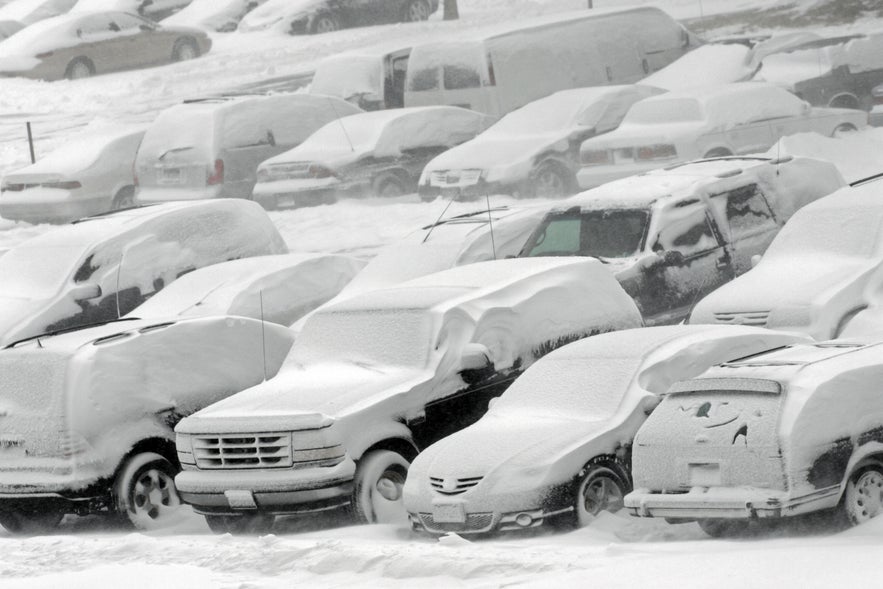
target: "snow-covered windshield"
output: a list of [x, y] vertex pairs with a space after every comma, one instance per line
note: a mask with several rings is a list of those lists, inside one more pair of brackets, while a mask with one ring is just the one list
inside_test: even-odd
[[332, 57], [321, 62], [317, 68], [310, 89], [310, 93], [336, 96], [347, 99], [354, 96], [367, 93], [374, 93], [381, 96], [382, 66], [382, 60], [375, 56], [348, 55], [339, 57]]
[[646, 209], [610, 209], [608, 210], [589, 210], [573, 213], [554, 214], [549, 216], [532, 236], [526, 245], [524, 251], [527, 256], [590, 256], [604, 259], [632, 257], [640, 251], [645, 240], [651, 212]]
[[571, 100], [553, 100], [551, 98], [531, 103], [505, 116], [486, 131], [487, 134], [502, 134], [525, 135], [535, 133], [547, 133], [571, 128], [578, 124], [577, 117], [585, 107], [584, 103]]
[[194, 159], [203, 159], [212, 154], [212, 146], [215, 139], [212, 131], [215, 127], [215, 113], [211, 110], [185, 107], [173, 108], [162, 112], [146, 132], [138, 153], [138, 160], [151, 161], [161, 160], [174, 154], [176, 158]]
[[624, 119], [623, 124], [629, 123], [646, 124], [663, 124], [677, 122], [703, 121], [703, 111], [700, 103], [696, 100], [688, 98], [673, 98], [671, 99], [657, 99], [638, 102], [631, 108]]
[[433, 342], [432, 315], [423, 309], [368, 309], [359, 311], [354, 310], [321, 312], [309, 318], [289, 355], [288, 361], [303, 364], [309, 364], [327, 361], [344, 362], [380, 367], [385, 366], [398, 366], [421, 367], [425, 365]]
[[331, 151], [350, 150], [359, 152], [371, 150], [377, 143], [384, 129], [384, 125], [371, 118], [365, 118], [358, 115], [344, 117], [327, 124], [312, 135], [302, 144], [303, 149], [308, 149], [319, 151], [326, 149]]
[[446, 90], [458, 90], [481, 87], [487, 78], [487, 66], [481, 50], [482, 45], [478, 43], [440, 43], [416, 47], [409, 57], [407, 80], [408, 90], [418, 92], [438, 89], [440, 78]]
[[80, 248], [63, 246], [49, 247], [35, 247], [19, 246], [0, 257], [0, 296], [15, 298], [45, 298], [56, 294], [62, 288], [82, 254]]

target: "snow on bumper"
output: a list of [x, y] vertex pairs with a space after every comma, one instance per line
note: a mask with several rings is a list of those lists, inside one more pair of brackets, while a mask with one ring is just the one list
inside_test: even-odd
[[102, 212], [110, 208], [110, 198], [106, 195], [79, 195], [67, 190], [48, 188], [37, 188], [23, 191], [19, 193], [5, 192], [0, 200], [0, 217], [10, 220], [34, 223], [66, 223], [84, 217]]
[[293, 469], [196, 470], [188, 467], [176, 477], [175, 484], [183, 501], [192, 505], [195, 511], [202, 513], [233, 513], [254, 510], [270, 513], [295, 513], [348, 503], [352, 494], [355, 463], [347, 456], [343, 461], [332, 467]]
[[793, 498], [788, 492], [752, 487], [695, 487], [684, 493], [663, 493], [653, 492], [648, 489], [637, 489], [625, 496], [625, 507], [631, 515], [638, 517], [662, 517], [672, 519], [746, 519], [786, 517], [834, 506], [839, 498], [839, 486], [834, 486]]

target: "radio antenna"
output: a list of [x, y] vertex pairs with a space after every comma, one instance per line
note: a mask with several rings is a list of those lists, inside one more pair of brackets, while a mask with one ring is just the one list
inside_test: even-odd
[[265, 326], [262, 290], [259, 290], [260, 312], [261, 329], [262, 357], [264, 381], [268, 381], [267, 374], [266, 349], [265, 330]]
[[429, 230], [424, 238], [421, 243], [425, 243], [428, 239], [434, 229], [440, 222], [443, 217], [449, 208], [456, 198], [456, 193], [449, 201], [439, 216], [435, 223], [430, 226]]
[[493, 259], [496, 260], [497, 258], [496, 254], [495, 241], [493, 229], [493, 224], [490, 205], [489, 202], [489, 195], [490, 194], [486, 193], [486, 199], [488, 215], [488, 221], [489, 225], [492, 248]]
[[121, 254], [117, 272], [116, 280], [115, 299], [116, 309], [117, 315], [117, 319], [121, 319], [120, 298], [120, 278], [124, 255], [124, 250]]
[[330, 96], [327, 99], [330, 106], [335, 115], [337, 121], [349, 145], [352, 152], [355, 152], [354, 146], [346, 129], [342, 121]]

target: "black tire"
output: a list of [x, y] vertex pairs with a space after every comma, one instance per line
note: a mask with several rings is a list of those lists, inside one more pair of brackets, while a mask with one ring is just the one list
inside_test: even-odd
[[135, 528], [145, 530], [161, 528], [171, 524], [176, 520], [176, 513], [181, 504], [174, 482], [174, 478], [178, 471], [169, 460], [159, 454], [151, 452], [142, 452], [130, 456], [123, 462], [114, 481], [113, 494], [117, 512]]
[[365, 454], [358, 462], [356, 471], [351, 509], [352, 514], [357, 523], [403, 523], [407, 521], [407, 516], [402, 503], [402, 490], [410, 463], [398, 453], [388, 450], [374, 450]]
[[332, 32], [340, 30], [341, 26], [338, 18], [334, 14], [326, 12], [318, 15], [313, 21], [311, 33], [316, 34], [320, 34]]
[[697, 522], [702, 530], [710, 536], [715, 538], [734, 537], [745, 535], [749, 527], [749, 522], [745, 520], [713, 519], [700, 519]]
[[401, 179], [397, 176], [393, 174], [383, 174], [374, 180], [373, 185], [373, 191], [375, 195], [379, 197], [391, 198], [404, 195], [408, 192], [407, 188]]
[[601, 511], [609, 511], [614, 513], [622, 509], [624, 497], [630, 489], [629, 483], [617, 469], [602, 463], [586, 466], [581, 473], [575, 489], [573, 519], [572, 524], [577, 527], [587, 526]]
[[111, 204], [111, 210], [115, 211], [123, 209], [132, 208], [136, 206], [135, 199], [135, 191], [133, 187], [128, 186], [121, 189], [115, 196]]
[[204, 515], [208, 527], [215, 533], [220, 534], [228, 533], [236, 535], [260, 535], [269, 533], [272, 529], [275, 522], [275, 516], [271, 514], [261, 513], [249, 513], [241, 515]]
[[553, 164], [542, 164], [533, 176], [532, 185], [533, 195], [538, 198], [562, 198], [572, 193], [575, 180], [572, 174], [561, 166]]
[[194, 59], [200, 56], [199, 48], [196, 42], [190, 38], [182, 38], [177, 40], [172, 51], [172, 61], [175, 62], [185, 61]]
[[72, 80], [87, 78], [93, 76], [95, 72], [94, 64], [87, 58], [83, 57], [78, 57], [71, 61], [68, 65], [65, 71], [65, 79]]
[[432, 13], [432, 9], [428, 0], [410, 0], [406, 5], [403, 12], [402, 21], [405, 22], [417, 22], [426, 21]]
[[64, 514], [58, 511], [50, 509], [42, 509], [39, 511], [33, 511], [29, 512], [21, 511], [0, 511], [0, 525], [12, 534], [25, 536], [36, 535], [41, 535], [55, 530], [62, 519]]
[[846, 522], [851, 525], [857, 525], [865, 522], [883, 513], [883, 464], [876, 462], [871, 462], [857, 468], [850, 477], [848, 482], [839, 507]]
[[832, 137], [837, 138], [850, 133], [856, 132], [857, 128], [853, 125], [849, 123], [842, 123], [835, 128], [832, 132]]
[[722, 157], [726, 157], [734, 155], [731, 151], [725, 148], [715, 148], [706, 153], [703, 157], [704, 159]]

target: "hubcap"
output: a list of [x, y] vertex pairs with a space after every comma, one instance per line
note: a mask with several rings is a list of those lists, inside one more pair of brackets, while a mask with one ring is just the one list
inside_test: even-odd
[[593, 515], [598, 515], [601, 511], [606, 510], [613, 512], [617, 511], [623, 507], [623, 495], [619, 485], [609, 478], [605, 476], [601, 476], [591, 481], [586, 485], [583, 496], [585, 511]]
[[404, 483], [404, 476], [396, 470], [385, 470], [374, 486], [374, 492], [371, 499], [375, 522], [382, 523], [398, 522], [405, 516], [402, 504], [402, 490]]
[[866, 471], [854, 484], [853, 511], [857, 523], [859, 523], [867, 521], [883, 512], [883, 474], [876, 471]]
[[194, 49], [190, 44], [184, 44], [179, 48], [178, 53], [178, 57], [179, 61], [183, 61], [193, 59], [197, 56]]
[[87, 78], [92, 74], [89, 68], [84, 62], [78, 62], [73, 65], [71, 72], [71, 79], [77, 79]]
[[158, 469], [150, 469], [142, 474], [135, 483], [132, 500], [132, 508], [136, 515], [152, 520], [156, 520], [166, 513], [177, 508], [180, 502], [171, 477]]

